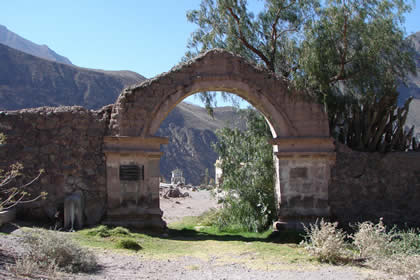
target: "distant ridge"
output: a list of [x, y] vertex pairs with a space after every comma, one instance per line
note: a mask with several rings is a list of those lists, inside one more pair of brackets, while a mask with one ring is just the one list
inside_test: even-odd
[[9, 30], [4, 26], [0, 24], [0, 43], [15, 49], [38, 57], [52, 61], [72, 65], [71, 61], [67, 58], [58, 54], [45, 45], [39, 45], [21, 37], [15, 33]]
[[44, 106], [75, 105], [79, 105], [91, 109], [98, 109], [105, 105], [113, 103], [121, 92], [124, 87], [144, 81], [144, 77], [134, 72], [128, 71], [115, 71], [93, 70], [47, 60], [19, 51], [4, 45], [0, 43], [0, 109], [5, 110], [12, 110]]

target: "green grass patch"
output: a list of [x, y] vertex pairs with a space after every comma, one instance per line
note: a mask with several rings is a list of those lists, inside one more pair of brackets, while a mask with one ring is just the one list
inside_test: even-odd
[[116, 247], [122, 249], [126, 249], [130, 250], [137, 251], [141, 250], [142, 248], [138, 243], [136, 240], [130, 239], [124, 238], [126, 239], [121, 239], [117, 241]]
[[[300, 237], [300, 233], [290, 231], [275, 235], [268, 231], [260, 233], [250, 232], [221, 232], [217, 228], [203, 224], [200, 217], [187, 217], [180, 222], [169, 225], [169, 230], [165, 233], [148, 232], [144, 231], [140, 232], [130, 231], [124, 228], [104, 229], [104, 226], [78, 231], [73, 237], [83, 245], [92, 247], [109, 249], [126, 248], [120, 244], [128, 237], [142, 248], [139, 254], [146, 258], [159, 259], [175, 259], [179, 257], [188, 256], [196, 257], [204, 260], [215, 259], [217, 263], [223, 264], [232, 262], [241, 263], [249, 267], [261, 269], [278, 269], [285, 266], [293, 266], [297, 263], [311, 263], [315, 260], [307, 254], [296, 242]], [[106, 236], [102, 238], [104, 231]]]

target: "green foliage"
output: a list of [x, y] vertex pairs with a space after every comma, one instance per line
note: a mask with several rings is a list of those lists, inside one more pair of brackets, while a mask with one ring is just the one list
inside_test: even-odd
[[271, 224], [276, 214], [275, 210], [274, 185], [274, 173], [272, 153], [272, 148], [268, 141], [270, 133], [268, 126], [263, 116], [253, 110], [249, 109], [244, 112], [247, 120], [247, 128], [244, 132], [237, 129], [224, 128], [216, 133], [219, 141], [214, 147], [222, 160], [223, 180], [221, 187], [227, 194], [223, 202], [223, 209], [220, 210], [217, 216], [217, 225], [221, 230], [234, 229], [240, 231], [244, 230], [253, 231], [263, 231]]
[[111, 235], [111, 234], [108, 227], [104, 225], [101, 225], [97, 227], [92, 229], [88, 230], [86, 234], [90, 236], [106, 237], [110, 237]]
[[130, 250], [137, 251], [141, 250], [143, 248], [137, 243], [138, 242], [132, 239], [128, 239], [126, 238], [124, 239], [118, 240], [117, 244], [116, 245], [117, 248], [126, 249]]
[[112, 236], [114, 235], [125, 236], [130, 236], [131, 234], [130, 230], [126, 229], [128, 228], [120, 227], [121, 226], [113, 228], [109, 231]]
[[[265, 0], [264, 9], [256, 16], [248, 8], [247, 0], [203, 0], [199, 9], [188, 12], [187, 17], [190, 22], [197, 24], [198, 28], [191, 36], [186, 57], [190, 58], [201, 52], [213, 48], [223, 48], [244, 57], [250, 61], [282, 76], [298, 88], [316, 97], [327, 109], [330, 122], [330, 128], [335, 137], [339, 126], [344, 126], [350, 131], [353, 114], [356, 106], [362, 111], [371, 103], [390, 93], [389, 89], [394, 88], [411, 73], [415, 74], [414, 50], [411, 44], [404, 37], [404, 14], [412, 9], [409, 1], [399, 0], [343, 0], [330, 0], [322, 2], [318, 0], [283, 1], [277, 0]], [[205, 92], [201, 97], [210, 108], [214, 102], [214, 95]], [[377, 124], [372, 121], [369, 125], [360, 127], [366, 129]], [[387, 112], [382, 112], [383, 118], [387, 118]], [[362, 148], [366, 150], [372, 150], [371, 146]], [[372, 136], [372, 141], [376, 141], [377, 136]], [[395, 90], [391, 94], [398, 95]]]
[[30, 262], [40, 268], [50, 269], [54, 266], [64, 271], [76, 273], [79, 272], [89, 272], [97, 268], [97, 264], [95, 256], [91, 252], [80, 246], [69, 238], [68, 234], [57, 232], [37, 229], [35, 230], [30, 230], [23, 235], [24, 242], [28, 249], [28, 252], [24, 261], [26, 262]]
[[420, 255], [420, 230], [418, 229], [407, 229], [409, 230], [399, 232], [396, 238], [393, 242], [396, 244], [397, 252], [408, 255]]

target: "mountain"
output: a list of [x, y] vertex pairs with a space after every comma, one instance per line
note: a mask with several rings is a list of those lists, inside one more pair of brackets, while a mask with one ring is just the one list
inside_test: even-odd
[[218, 156], [212, 149], [212, 144], [217, 141], [215, 131], [224, 127], [237, 127], [244, 128], [245, 124], [234, 107], [220, 107], [214, 109], [214, 119], [207, 113], [206, 109], [198, 106], [183, 102], [173, 109], [162, 123], [156, 135], [169, 138], [169, 144], [162, 146], [163, 155], [161, 161], [160, 168], [161, 174], [168, 182], [170, 179], [171, 171], [177, 168], [183, 170], [184, 176], [187, 184], [199, 185], [203, 182], [204, 176], [207, 168], [210, 178], [214, 178], [214, 164]]
[[80, 105], [90, 109], [98, 109], [105, 105], [114, 103], [123, 88], [130, 85], [144, 81], [144, 77], [136, 73], [128, 71], [109, 71], [88, 69], [51, 61], [27, 54], [4, 45], [0, 43], [0, 109], [12, 110], [32, 107], [47, 106], [72, 105]]
[[420, 31], [408, 37], [412, 40], [415, 51], [415, 60], [417, 68], [417, 76], [409, 74], [407, 85], [399, 86], [398, 90], [400, 94], [399, 99], [401, 105], [408, 97], [413, 96], [414, 100], [411, 102], [409, 112], [407, 117], [406, 126], [410, 127], [415, 124], [415, 135], [418, 135], [418, 138], [420, 138]]
[[409, 37], [413, 43], [413, 44], [415, 51], [415, 61], [417, 68], [417, 76], [415, 76], [411, 74], [409, 75], [407, 85], [403, 85], [398, 88], [398, 90], [400, 94], [400, 101], [406, 100], [409, 96], [413, 96], [416, 99], [420, 99], [420, 31], [410, 36]]
[[45, 45], [39, 45], [21, 37], [13, 32], [9, 30], [4, 26], [0, 24], [0, 43], [15, 49], [44, 59], [57, 62], [71, 65], [72, 64], [69, 59], [56, 53], [47, 46]]

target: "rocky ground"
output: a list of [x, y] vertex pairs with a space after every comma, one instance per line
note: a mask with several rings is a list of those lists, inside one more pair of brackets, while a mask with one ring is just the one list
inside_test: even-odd
[[[230, 257], [228, 261], [219, 256], [208, 255], [204, 258], [189, 256], [174, 258], [154, 259], [146, 257], [140, 253], [124, 253], [101, 249], [94, 249], [100, 268], [95, 274], [57, 274], [56, 279], [77, 279], [84, 280], [93, 279], [97, 280], [102, 279], [140, 279], [173, 280], [180, 279], [184, 280], [203, 279], [262, 279], [266, 280], [273, 279], [317, 279], [321, 280], [336, 279], [344, 280], [363, 279], [393, 279], [389, 276], [369, 270], [347, 266], [319, 265], [283, 265], [267, 263], [266, 268], [252, 268], [240, 262], [241, 256]], [[161, 205], [164, 214], [164, 218], [167, 223], [176, 222], [186, 216], [199, 215], [217, 204], [208, 191], [188, 192], [190, 196], [179, 198], [162, 198], [167, 190], [162, 190]], [[17, 277], [7, 270], [8, 265], [13, 264], [15, 256], [25, 254], [19, 243], [19, 229], [13, 231], [13, 227], [9, 227], [12, 234], [0, 234], [0, 279], [31, 279], [25, 276]], [[41, 276], [32, 279], [52, 279]], [[182, 194], [188, 190], [181, 189]]]

